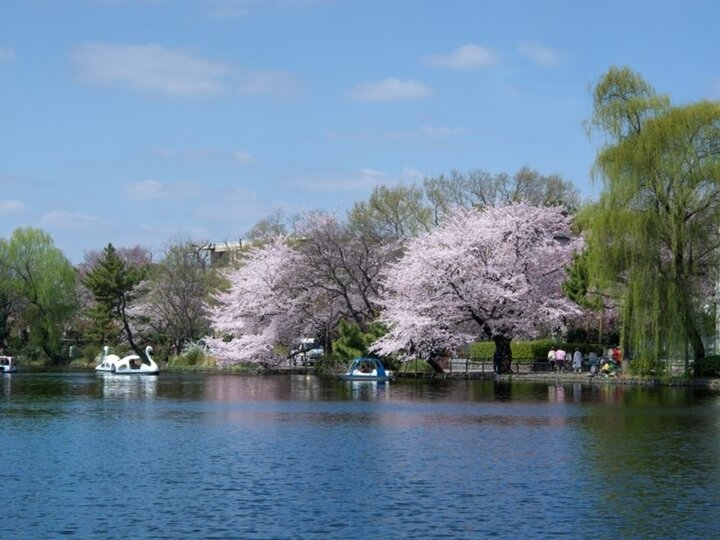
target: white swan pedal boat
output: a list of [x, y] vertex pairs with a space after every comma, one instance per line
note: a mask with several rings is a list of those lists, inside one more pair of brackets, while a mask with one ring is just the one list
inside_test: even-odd
[[2, 355], [0, 358], [0, 373], [13, 373], [17, 371], [13, 356]]
[[121, 358], [114, 354], [108, 354], [110, 349], [106, 346], [103, 350], [103, 356], [100, 364], [96, 366], [95, 370], [99, 373], [128, 374], [126, 375], [157, 375], [159, 372], [159, 367], [152, 358], [150, 354], [153, 350], [151, 346], [146, 347], [144, 357], [134, 354], [128, 355]]
[[355, 358], [346, 373], [340, 375], [341, 379], [347, 381], [390, 381], [393, 377], [393, 373], [386, 370], [382, 362], [376, 358], [371, 358], [362, 357]]

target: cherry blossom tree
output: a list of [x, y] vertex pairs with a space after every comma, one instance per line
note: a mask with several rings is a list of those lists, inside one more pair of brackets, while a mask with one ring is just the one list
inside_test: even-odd
[[304, 263], [302, 272], [304, 286], [313, 291], [316, 296], [333, 305], [340, 317], [353, 322], [363, 331], [378, 316], [380, 276], [382, 271], [390, 261], [396, 258], [398, 242], [394, 240], [380, 240], [339, 220], [332, 214], [321, 212], [305, 214], [295, 225], [295, 231], [298, 238], [298, 250]]
[[492, 207], [483, 211], [459, 209], [452, 213], [437, 230], [409, 242], [403, 258], [389, 266], [385, 276], [382, 320], [390, 327], [389, 333], [373, 345], [378, 354], [402, 354], [406, 357], [429, 357], [477, 338], [491, 339], [495, 342], [497, 366], [500, 372], [509, 372], [511, 364], [510, 341], [517, 337], [528, 338], [553, 328], [562, 328], [567, 316], [579, 314], [579, 308], [563, 296], [561, 285], [565, 276], [564, 269], [582, 242], [571, 234], [569, 218], [561, 208], [542, 208], [520, 203], [499, 207]]
[[212, 311], [211, 322], [216, 333], [223, 336], [210, 340], [213, 351], [221, 361], [227, 363], [247, 361], [266, 362], [278, 358], [278, 345], [288, 347], [297, 337], [310, 336], [323, 339], [327, 351], [341, 320], [351, 321], [364, 331], [379, 314], [379, 288], [381, 271], [397, 251], [394, 242], [378, 242], [363, 235], [329, 213], [317, 212], [301, 216], [295, 223], [293, 236], [278, 237], [268, 243], [253, 247], [237, 270], [230, 271], [226, 276], [231, 285], [228, 291], [215, 297], [219, 305]]
[[215, 296], [216, 305], [211, 308], [210, 321], [217, 336], [206, 339], [213, 354], [224, 364], [247, 362], [272, 364], [282, 357], [277, 345], [289, 346], [295, 337], [316, 330], [319, 321], [328, 316], [327, 311], [333, 308], [324, 304], [302, 282], [304, 263], [301, 255], [285, 238], [279, 237], [267, 244], [251, 249], [239, 268], [227, 272], [226, 277], [231, 284], [230, 289]]

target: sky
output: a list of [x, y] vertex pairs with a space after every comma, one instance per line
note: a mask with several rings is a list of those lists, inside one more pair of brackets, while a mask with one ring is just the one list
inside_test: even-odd
[[241, 240], [254, 224], [280, 210], [287, 216], [320, 208], [341, 215], [356, 202], [366, 200], [376, 185], [412, 184], [453, 170], [513, 173], [525, 166], [572, 181], [584, 198], [595, 198], [602, 186], [591, 181], [590, 171], [600, 140], [588, 138], [583, 124], [592, 113], [591, 88], [612, 65], [630, 67], [676, 104], [720, 98], [720, 64], [717, 38], [720, 2], [704, 1], [337, 0], [1, 0], [0, 5], [0, 237], [8, 239], [19, 226], [43, 229], [74, 264], [111, 242], [117, 247], [146, 246], [158, 257], [171, 242], [186, 240], [218, 242]]

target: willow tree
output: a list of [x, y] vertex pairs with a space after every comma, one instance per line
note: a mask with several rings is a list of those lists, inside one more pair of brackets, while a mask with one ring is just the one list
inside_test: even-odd
[[76, 275], [71, 263], [55, 245], [51, 237], [44, 231], [30, 227], [16, 229], [8, 241], [0, 240], [0, 262], [2, 281], [0, 285], [0, 295], [13, 302], [10, 320], [20, 332], [20, 343], [28, 354], [42, 353], [55, 364], [60, 364], [64, 359], [62, 353], [62, 342], [63, 334], [76, 309]]
[[674, 107], [667, 96], [658, 94], [637, 74], [626, 68], [612, 67], [600, 80], [594, 90], [594, 108], [589, 128], [605, 137], [595, 161], [594, 175], [602, 181], [603, 189], [598, 203], [588, 209], [586, 235], [593, 269], [600, 284], [615, 290], [621, 300], [624, 345], [637, 358], [654, 365], [661, 359], [670, 357], [700, 360], [706, 355], [702, 340], [704, 311], [708, 309], [706, 300], [718, 260], [718, 228], [720, 224], [720, 103], [705, 101]]

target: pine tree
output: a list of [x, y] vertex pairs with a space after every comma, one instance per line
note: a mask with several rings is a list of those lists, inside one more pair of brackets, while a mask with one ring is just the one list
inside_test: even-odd
[[140, 347], [135, 343], [127, 311], [129, 305], [133, 298], [137, 287], [145, 278], [147, 271], [147, 266], [130, 266], [120, 257], [112, 244], [108, 244], [103, 251], [103, 256], [84, 278], [84, 284], [92, 293], [95, 305], [91, 310], [89, 315], [92, 321], [90, 335], [99, 342], [117, 338], [123, 331], [130, 346], [138, 355], [142, 354]]

